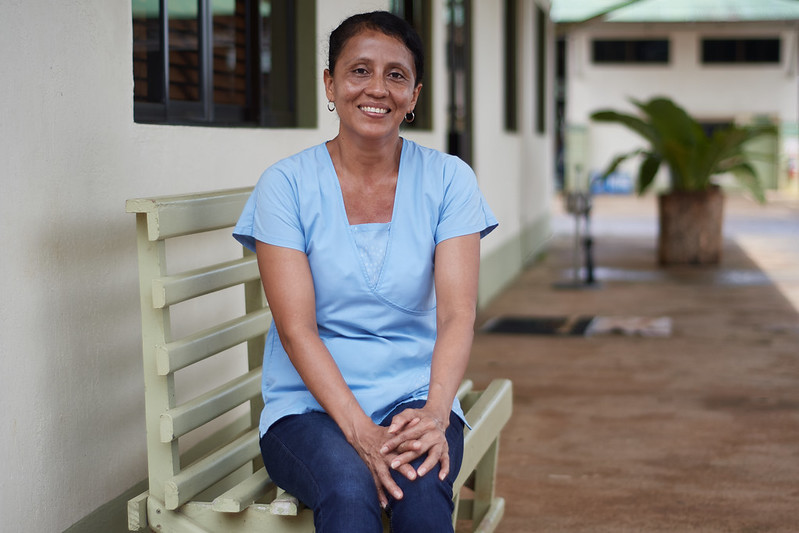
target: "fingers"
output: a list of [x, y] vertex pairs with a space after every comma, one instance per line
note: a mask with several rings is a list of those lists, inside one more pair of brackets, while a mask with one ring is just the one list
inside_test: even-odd
[[402, 499], [403, 493], [392, 477], [388, 469], [384, 466], [383, 468], [379, 468], [376, 473], [373, 469], [373, 474], [377, 488], [380, 504], [384, 509], [388, 502], [386, 496], [386, 490], [396, 500]]
[[375, 482], [377, 490], [379, 503], [381, 508], [384, 509], [388, 506], [388, 500], [384, 490], [377, 479], [375, 479]]
[[416, 415], [411, 416], [408, 410], [401, 413], [394, 418], [388, 432], [397, 436], [388, 440], [381, 448], [381, 453], [386, 454], [390, 452], [397, 452], [401, 453], [413, 449], [418, 449], [418, 447], [409, 448], [410, 444], [415, 441], [421, 441], [425, 436], [438, 431], [443, 434], [443, 430], [435, 419], [428, 417], [423, 417]]
[[420, 420], [419, 416], [415, 415], [414, 410], [405, 410], [394, 416], [388, 430], [389, 434], [396, 434], [400, 431], [416, 425]]
[[423, 476], [435, 468], [437, 462], [440, 466], [439, 477], [442, 481], [449, 473], [450, 463], [448, 449], [448, 445], [446, 441], [431, 448], [428, 452], [427, 456], [421, 465], [417, 468], [417, 473], [420, 477]]

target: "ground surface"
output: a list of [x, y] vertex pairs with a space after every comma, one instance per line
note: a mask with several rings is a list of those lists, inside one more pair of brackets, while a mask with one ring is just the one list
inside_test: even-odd
[[799, 532], [799, 207], [799, 202], [778, 199], [763, 208], [742, 198], [727, 199], [724, 258], [720, 267], [656, 267], [655, 262], [655, 200], [629, 197], [597, 197], [592, 216], [598, 289], [566, 290], [555, 288], [555, 282], [573, 279], [572, 220], [556, 212], [548, 252], [484, 310], [477, 322], [508, 315], [545, 316], [599, 315], [671, 318], [672, 332], [668, 337], [609, 335], [578, 337], [478, 333], [468, 374], [479, 387], [495, 377], [510, 377], [514, 384], [514, 414], [501, 440], [498, 493], [506, 499], [506, 514], [497, 532]]

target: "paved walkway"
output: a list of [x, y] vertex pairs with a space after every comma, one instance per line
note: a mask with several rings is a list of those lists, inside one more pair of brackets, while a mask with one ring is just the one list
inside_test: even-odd
[[572, 221], [558, 212], [553, 223], [555, 234], [544, 258], [529, 268], [481, 313], [480, 323], [500, 316], [590, 316], [668, 317], [673, 329], [666, 338], [608, 334], [591, 336], [515, 335], [478, 332], [474, 352], [467, 375], [480, 385], [497, 376], [514, 380], [514, 414], [501, 439], [498, 493], [506, 498], [506, 513], [498, 532], [799, 532], [799, 202], [777, 199], [764, 208], [741, 198], [727, 199], [724, 258], [720, 267], [656, 267], [655, 262], [655, 206], [653, 198], [597, 197], [592, 217], [599, 288], [587, 290], [556, 289], [555, 282], [572, 279]]

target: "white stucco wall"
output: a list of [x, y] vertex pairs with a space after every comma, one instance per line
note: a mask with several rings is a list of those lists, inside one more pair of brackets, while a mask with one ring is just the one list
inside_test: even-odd
[[[595, 171], [604, 168], [614, 155], [640, 145], [639, 138], [620, 126], [590, 123], [589, 115], [600, 108], [635, 111], [629, 99], [646, 100], [657, 95], [667, 95], [702, 120], [745, 120], [755, 115], [766, 115], [784, 123], [795, 123], [799, 112], [799, 94], [797, 90], [797, 32], [793, 23], [681, 24], [594, 24], [573, 30], [567, 37], [567, 120], [570, 125], [588, 125], [588, 168]], [[781, 37], [781, 64], [729, 65], [701, 65], [701, 38], [725, 36], [740, 37]], [[667, 65], [596, 65], [591, 62], [591, 40], [595, 38], [667, 38], [671, 40], [670, 61]], [[629, 163], [625, 168], [634, 175], [637, 164]]]
[[[544, 136], [535, 132], [535, 4], [540, 5], [548, 13], [549, 3], [543, 2], [521, 2], [518, 9], [520, 46], [518, 52], [518, 131], [509, 132], [504, 129], [504, 41], [502, 37], [504, 10], [503, 2], [472, 2], [476, 32], [472, 50], [475, 64], [474, 82], [474, 144], [476, 148], [473, 165], [486, 198], [500, 219], [500, 226], [493, 236], [483, 242], [483, 250], [491, 251], [503, 245], [539, 217], [547, 215], [553, 192], [553, 103], [550, 92], [547, 98], [547, 132]], [[551, 25], [548, 25], [548, 79], [552, 79], [552, 69], [554, 50]], [[499, 34], [479, 30], [481, 25], [498, 28]], [[546, 90], [551, 92], [552, 84], [546, 83]]]
[[[300, 130], [158, 126], [133, 123], [131, 3], [88, 0], [41, 3], [10, 0], [0, 2], [0, 47], [4, 55], [4, 75], [0, 77], [0, 156], [2, 175], [0, 239], [4, 246], [0, 268], [0, 353], [4, 362], [0, 378], [0, 459], [0, 511], [4, 531], [61, 531], [145, 478], [144, 415], [134, 218], [123, 210], [127, 198], [193, 192], [253, 184], [265, 167], [280, 158], [336, 134], [337, 118], [326, 110], [321, 80], [328, 32], [348, 13], [388, 6], [388, 1], [317, 1], [319, 128]], [[475, 52], [475, 157], [481, 185], [503, 225], [485, 244], [486, 253], [515, 237], [524, 222], [546, 214], [545, 192], [551, 190], [549, 142], [529, 133], [531, 102], [524, 103], [523, 134], [508, 136], [501, 131], [500, 2], [475, 2], [476, 37]], [[435, 130], [408, 136], [430, 146], [444, 149], [446, 77], [438, 73], [435, 88]], [[442, 70], [445, 58], [443, 31], [436, 31], [431, 69]], [[445, 1], [436, 1], [435, 24], [441, 30]], [[530, 70], [519, 92], [532, 95]], [[525, 18], [531, 21], [531, 2], [525, 2]]]

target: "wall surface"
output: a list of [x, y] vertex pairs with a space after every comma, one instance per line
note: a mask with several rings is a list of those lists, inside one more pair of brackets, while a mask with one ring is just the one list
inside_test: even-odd
[[[620, 126], [590, 123], [589, 115], [600, 108], [610, 108], [635, 112], [629, 99], [646, 100], [657, 95], [664, 95], [672, 98], [702, 121], [750, 120], [757, 115], [767, 116], [781, 124], [795, 124], [799, 113], [799, 94], [797, 90], [797, 31], [793, 23], [774, 23], [708, 24], [594, 24], [577, 29], [567, 34], [567, 122], [573, 126], [587, 126], [587, 168], [594, 172], [603, 169], [614, 155], [641, 145], [639, 138]], [[701, 64], [701, 39], [705, 37], [777, 37], [781, 37], [781, 64], [739, 64], [726, 66]], [[663, 65], [597, 65], [590, 62], [591, 40], [595, 38], [667, 38], [671, 41], [670, 62]], [[631, 162], [623, 168], [634, 175], [638, 164]]]
[[[252, 185], [266, 166], [307, 146], [336, 136], [337, 119], [326, 110], [320, 75], [325, 65], [326, 37], [333, 26], [349, 13], [388, 6], [388, 1], [317, 1], [318, 128], [301, 130], [278, 130], [145, 125], [133, 123], [132, 34], [130, 1], [79, 0], [43, 3], [8, 0], [0, 2], [0, 48], [4, 53], [4, 74], [0, 79], [0, 159], [3, 163], [0, 236], [5, 246], [1, 261], [0, 351], [4, 363], [0, 378], [2, 412], [0, 416], [0, 510], [4, 531], [63, 531], [145, 479], [144, 416], [134, 218], [125, 212], [125, 199]], [[549, 141], [525, 131], [516, 136], [502, 134], [498, 104], [476, 106], [476, 165], [481, 185], [503, 225], [484, 244], [485, 257], [499, 257], [532, 224], [546, 218], [551, 179]], [[502, 3], [477, 2], [475, 74], [477, 102], [499, 102], [501, 93], [498, 70]], [[434, 92], [435, 125], [433, 131], [406, 135], [433, 148], [445, 149], [444, 0], [435, 1], [432, 68], [438, 72]], [[501, 275], [510, 277], [522, 267], [520, 254]], [[532, 94], [531, 77], [523, 79], [520, 94]]]

